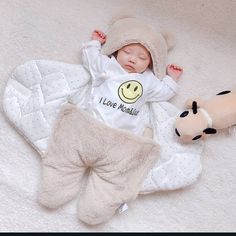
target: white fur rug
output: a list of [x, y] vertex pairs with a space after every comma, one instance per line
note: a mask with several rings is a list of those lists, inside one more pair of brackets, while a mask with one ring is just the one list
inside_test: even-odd
[[[180, 82], [181, 88], [179, 94], [171, 102], [178, 107], [183, 108], [184, 101], [192, 95], [207, 97], [236, 86], [235, 70], [236, 66], [236, 48], [235, 44], [236, 32], [236, 1], [232, 0], [121, 0], [15, 0], [0, 0], [0, 13], [1, 17], [0, 26], [0, 79], [1, 97], [7, 81], [10, 74], [15, 67], [27, 61], [35, 59], [45, 59], [61, 61], [69, 63], [81, 63], [80, 50], [81, 44], [89, 39], [91, 31], [96, 28], [106, 31], [109, 20], [118, 12], [128, 9], [132, 13], [173, 32], [178, 40], [176, 47], [169, 55], [168, 63], [175, 63], [181, 65], [184, 69], [184, 73]], [[139, 231], [162, 232], [171, 231], [181, 232], [188, 231], [236, 231], [236, 205], [236, 134], [230, 135], [225, 132], [220, 133], [206, 141], [202, 158], [203, 170], [201, 177], [194, 185], [181, 190], [158, 193], [140, 197], [129, 206], [129, 210], [115, 216], [106, 224], [94, 227], [87, 226], [77, 221], [74, 201], [55, 211], [49, 211], [37, 204], [36, 198], [40, 171], [40, 157], [9, 124], [1, 111], [0, 121], [0, 231], [38, 231], [42, 232], [63, 231], [101, 231], [112, 232]]]

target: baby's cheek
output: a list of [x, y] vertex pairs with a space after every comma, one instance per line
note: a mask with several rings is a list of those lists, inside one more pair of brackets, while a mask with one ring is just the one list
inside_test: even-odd
[[151, 63], [145, 62], [143, 62], [142, 65], [145, 71], [147, 69], [150, 64]]

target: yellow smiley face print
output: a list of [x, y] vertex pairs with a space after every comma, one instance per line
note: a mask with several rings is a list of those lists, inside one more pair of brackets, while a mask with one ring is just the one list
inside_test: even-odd
[[129, 80], [131, 81], [127, 81], [121, 84], [118, 89], [118, 94], [121, 100], [126, 103], [130, 104], [134, 103], [141, 97], [143, 93], [143, 89], [142, 84], [137, 81], [133, 80]]

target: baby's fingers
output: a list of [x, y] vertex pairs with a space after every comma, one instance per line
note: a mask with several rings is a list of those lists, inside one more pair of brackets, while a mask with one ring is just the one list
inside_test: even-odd
[[168, 68], [180, 71], [183, 71], [183, 69], [179, 66], [172, 64], [168, 66], [170, 67]]
[[106, 36], [102, 31], [98, 30], [93, 31], [100, 37], [104, 39], [105, 39]]

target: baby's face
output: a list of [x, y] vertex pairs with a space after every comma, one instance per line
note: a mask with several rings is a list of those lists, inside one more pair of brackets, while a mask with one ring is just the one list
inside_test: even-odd
[[125, 46], [118, 50], [117, 57], [118, 58], [116, 58], [119, 64], [129, 73], [141, 73], [145, 71], [148, 67], [151, 61], [151, 57], [149, 52], [148, 51], [145, 47], [138, 43], [134, 43]]

